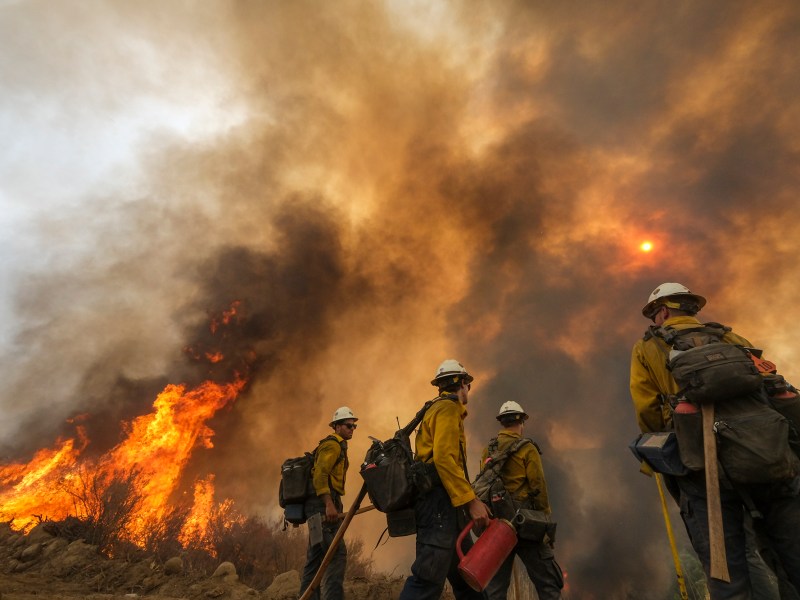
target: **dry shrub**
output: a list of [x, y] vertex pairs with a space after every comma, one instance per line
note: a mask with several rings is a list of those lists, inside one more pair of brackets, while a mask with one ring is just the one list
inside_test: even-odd
[[374, 572], [373, 562], [371, 556], [365, 556], [364, 542], [362, 538], [356, 537], [347, 542], [348, 557], [346, 573], [346, 578], [363, 578], [372, 579]]
[[159, 518], [153, 518], [146, 521], [143, 528], [145, 534], [139, 541], [141, 548], [149, 555], [153, 556], [162, 563], [172, 557], [181, 555], [183, 551], [183, 546], [180, 541], [180, 535], [190, 511], [190, 507], [186, 504], [179, 504], [168, 508], [164, 515]]
[[[242, 582], [256, 589], [266, 588], [278, 574], [291, 570], [303, 571], [307, 550], [307, 528], [283, 527], [282, 519], [269, 522], [256, 517], [243, 517], [228, 500], [214, 506], [205, 527], [196, 529], [187, 538], [186, 523], [191, 512], [189, 505], [175, 505], [159, 518], [147, 521], [144, 526], [134, 521], [137, 509], [143, 500], [138, 482], [141, 473], [136, 470], [115, 473], [112, 477], [106, 478], [83, 469], [76, 481], [62, 487], [73, 497], [76, 515], [52, 525], [57, 534], [72, 539], [84, 538], [88, 543], [97, 545], [101, 553], [118, 557], [147, 554], [162, 562], [174, 556], [182, 556], [188, 572], [210, 575], [223, 560], [234, 564]], [[364, 554], [364, 543], [359, 537], [347, 540], [348, 552], [347, 577], [369, 577], [373, 574], [372, 559]]]
[[[143, 499], [137, 484], [140, 473], [136, 468], [126, 471], [115, 471], [111, 477], [102, 476], [96, 471], [90, 472], [85, 468], [78, 470], [78, 476], [74, 482], [62, 482], [62, 487], [73, 499], [76, 515], [73, 519], [72, 525], [86, 542], [97, 546], [100, 552], [109, 555], [128, 549], [130, 536], [129, 527]], [[74, 518], [79, 522], [80, 526], [75, 525]]]

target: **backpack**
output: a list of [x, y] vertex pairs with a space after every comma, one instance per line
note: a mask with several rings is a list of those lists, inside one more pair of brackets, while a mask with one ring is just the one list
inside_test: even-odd
[[532, 509], [532, 505], [520, 506], [506, 490], [501, 476], [501, 472], [508, 459], [527, 443], [531, 443], [541, 455], [541, 450], [536, 442], [527, 438], [521, 438], [502, 451], [498, 449], [498, 439], [493, 437], [489, 444], [489, 455], [484, 462], [482, 471], [475, 479], [472, 485], [477, 497], [491, 508], [496, 517], [511, 521], [519, 538], [538, 543], [554, 543], [557, 524], [550, 515], [542, 511]]
[[667, 365], [680, 389], [679, 394], [695, 404], [723, 401], [758, 391], [763, 385], [762, 377], [750, 356], [749, 351], [741, 346], [722, 341], [724, 335], [732, 329], [716, 323], [707, 323], [695, 328], [675, 329], [668, 327], [651, 327], [649, 333], [663, 340], [672, 350], [667, 356]]
[[422, 420], [427, 410], [440, 398], [436, 398], [425, 403], [412, 420], [404, 427], [398, 430], [391, 439], [384, 441], [374, 439], [367, 453], [360, 469], [370, 500], [377, 510], [386, 513], [396, 512], [411, 507], [416, 497], [430, 490], [433, 485], [423, 463], [415, 462], [410, 441], [410, 434]]
[[[285, 521], [297, 525], [305, 523], [307, 517], [303, 508], [305, 501], [315, 496], [312, 474], [318, 448], [324, 442], [331, 439], [337, 439], [332, 434], [321, 440], [313, 452], [306, 452], [301, 456], [287, 459], [281, 466], [281, 479], [279, 487], [279, 506], [285, 510]], [[345, 446], [341, 444], [341, 452], [335, 464], [339, 463], [345, 456]]]
[[[714, 430], [717, 439], [718, 457], [722, 473], [734, 484], [749, 484], [766, 483], [793, 477], [800, 471], [800, 466], [789, 445], [789, 421], [769, 405], [764, 386], [764, 382], [747, 349], [721, 340], [730, 329], [717, 323], [707, 323], [698, 327], [676, 330], [669, 327], [651, 327], [647, 333], [665, 341], [673, 350], [668, 353], [662, 348], [667, 358], [667, 365], [680, 389], [677, 399], [687, 400], [693, 404], [713, 403], [715, 419]], [[682, 462], [691, 470], [702, 470], [704, 466], [701, 411], [674, 411], [672, 416]]]
[[525, 444], [529, 443], [534, 445], [541, 454], [537, 444], [530, 439], [526, 438], [521, 438], [510, 445], [502, 451], [498, 450], [498, 438], [491, 438], [488, 449], [489, 453], [483, 464], [482, 470], [476, 477], [472, 484], [473, 489], [477, 497], [485, 503], [489, 504], [491, 500], [491, 493], [496, 481], [502, 482], [500, 475], [502, 469], [510, 457]]

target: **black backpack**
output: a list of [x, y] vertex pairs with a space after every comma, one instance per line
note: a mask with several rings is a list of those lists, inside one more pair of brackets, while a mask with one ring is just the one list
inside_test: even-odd
[[[307, 517], [303, 508], [305, 501], [316, 496], [313, 484], [312, 475], [316, 454], [319, 447], [323, 442], [332, 439], [336, 440], [336, 436], [330, 435], [321, 440], [313, 452], [306, 452], [301, 456], [288, 459], [281, 465], [281, 479], [279, 487], [279, 506], [285, 510], [285, 520], [290, 523], [295, 524], [305, 523]], [[341, 452], [335, 464], [339, 463], [345, 457], [345, 448], [344, 443], [340, 442]]]
[[382, 441], [373, 438], [373, 442], [367, 452], [360, 471], [372, 503], [380, 512], [389, 513], [399, 511], [411, 507], [417, 496], [428, 491], [433, 484], [426, 475], [427, 471], [425, 464], [415, 462], [410, 441], [410, 435], [420, 422], [429, 408], [442, 398], [436, 398], [425, 403], [412, 420], [404, 427], [398, 430], [390, 440]]
[[[800, 465], [789, 444], [790, 422], [770, 405], [764, 386], [764, 381], [749, 354], [748, 349], [721, 341], [730, 329], [717, 323], [707, 323], [697, 327], [678, 330], [667, 327], [651, 327], [645, 337], [659, 337], [674, 349], [669, 353], [662, 347], [667, 358], [667, 365], [680, 389], [676, 399], [685, 399], [695, 404], [713, 403], [719, 463], [725, 476], [734, 483], [745, 484], [766, 483], [793, 477], [800, 472]], [[690, 470], [702, 470], [704, 465], [701, 415], [699, 411], [689, 412], [676, 412], [672, 415], [681, 460]]]

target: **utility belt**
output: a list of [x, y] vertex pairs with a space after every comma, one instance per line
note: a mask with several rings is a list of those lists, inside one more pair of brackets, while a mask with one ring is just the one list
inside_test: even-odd
[[516, 530], [519, 537], [524, 540], [552, 545], [555, 541], [557, 523], [551, 519], [550, 515], [544, 512], [531, 509], [519, 509], [514, 516], [512, 523]]

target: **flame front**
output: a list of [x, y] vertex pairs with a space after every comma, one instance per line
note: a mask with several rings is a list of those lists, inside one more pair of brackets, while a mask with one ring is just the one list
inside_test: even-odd
[[[155, 399], [153, 412], [139, 417], [129, 424], [126, 439], [97, 461], [80, 458], [88, 442], [79, 426], [77, 439], [62, 440], [52, 449], [41, 449], [28, 464], [11, 464], [0, 468], [0, 482], [4, 488], [0, 496], [0, 518], [11, 521], [14, 527], [25, 529], [34, 524], [38, 516], [59, 520], [80, 511], [75, 503], [88, 476], [106, 483], [120, 473], [138, 472], [136, 492], [143, 498], [136, 508], [130, 531], [132, 541], [140, 540], [145, 524], [163, 516], [194, 449], [198, 446], [210, 448], [213, 431], [205, 424], [216, 412], [234, 401], [246, 382], [239, 380], [221, 385], [208, 380], [190, 391], [184, 385], [168, 385]], [[203, 521], [210, 516], [213, 489], [213, 475], [203, 481], [202, 494], [195, 494], [195, 505], [191, 512], [192, 531], [204, 531]]]

